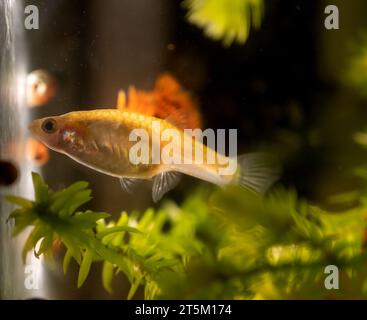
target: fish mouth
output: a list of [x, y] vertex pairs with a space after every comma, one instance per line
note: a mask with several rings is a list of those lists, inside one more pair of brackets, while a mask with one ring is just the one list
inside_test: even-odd
[[28, 128], [28, 129], [33, 135], [38, 136], [38, 135], [39, 121], [37, 120], [32, 121], [29, 125]]
[[43, 132], [41, 128], [42, 119], [38, 119], [34, 120], [29, 124], [28, 129], [31, 134], [31, 136], [35, 137], [38, 140], [44, 143], [45, 143], [44, 141]]
[[44, 131], [42, 129], [42, 125], [43, 121], [47, 118], [40, 118], [42, 119], [37, 119], [32, 121], [28, 126], [28, 129], [33, 137], [40, 142], [46, 146], [51, 149], [60, 152], [64, 152], [57, 147], [56, 146], [57, 142], [56, 139], [58, 138], [53, 135], [45, 135]]

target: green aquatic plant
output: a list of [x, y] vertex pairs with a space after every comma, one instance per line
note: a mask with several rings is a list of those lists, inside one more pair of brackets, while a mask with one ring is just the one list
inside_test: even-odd
[[[103, 263], [102, 280], [104, 287], [111, 293], [115, 275], [122, 272], [132, 285], [127, 298], [132, 298], [139, 286], [144, 286], [146, 299], [160, 298], [171, 299], [199, 299], [336, 298], [366, 297], [367, 292], [366, 213], [367, 197], [362, 195], [360, 199], [360, 205], [347, 211], [334, 214], [326, 212], [298, 198], [294, 191], [277, 188], [264, 198], [242, 188], [234, 186], [212, 192], [201, 188], [191, 195], [179, 206], [170, 201], [164, 203], [158, 210], [149, 209], [143, 214], [134, 213], [130, 215], [124, 212], [116, 222], [105, 213], [97, 213], [90, 211], [78, 211], [79, 206], [87, 202], [91, 193], [86, 182], [78, 182], [61, 191], [52, 192], [38, 174], [33, 174], [35, 201], [12, 196], [7, 199], [21, 207], [11, 213], [10, 218], [15, 219], [14, 234], [19, 234], [27, 225], [33, 228], [24, 246], [24, 255], [33, 250], [36, 255], [52, 256], [52, 242], [57, 239], [65, 245], [64, 270], [66, 270], [72, 258], [80, 265], [78, 287], [86, 280], [92, 262]], [[339, 267], [341, 282], [339, 290], [327, 290], [324, 285], [325, 269], [329, 264]]]
[[[14, 196], [8, 196], [7, 200], [21, 207], [12, 212], [9, 218], [15, 220], [13, 235], [17, 235], [27, 227], [33, 228], [24, 244], [23, 251], [23, 261], [25, 262], [27, 253], [32, 250], [37, 257], [44, 255], [47, 261], [53, 258], [53, 242], [60, 241], [66, 248], [63, 264], [65, 274], [72, 258], [79, 264], [78, 287], [82, 286], [88, 275], [92, 263], [96, 261], [103, 261], [103, 269], [102, 274], [103, 284], [107, 291], [112, 292], [111, 282], [116, 273], [122, 272], [131, 283], [131, 288], [127, 298], [132, 298], [139, 285], [145, 285], [145, 298], [153, 298], [158, 288], [156, 283], [162, 270], [180, 271], [190, 255], [200, 251], [200, 243], [191, 238], [192, 234], [192, 228], [190, 224], [180, 223], [180, 216], [169, 216], [163, 211], [159, 211], [154, 215], [153, 210], [147, 210], [140, 218], [122, 213], [117, 222], [112, 221], [106, 222], [110, 215], [104, 212], [78, 211], [79, 207], [91, 199], [91, 193], [87, 182], [78, 182], [63, 190], [56, 192], [51, 191], [38, 173], [32, 173], [35, 196], [34, 201]], [[163, 225], [176, 218], [175, 227], [171, 228], [168, 233], [163, 232]]]
[[[367, 272], [365, 268], [367, 257], [365, 233], [367, 227], [365, 214], [367, 202], [367, 198], [363, 198], [360, 206], [352, 210], [335, 214], [330, 214], [299, 199], [295, 192], [282, 189], [276, 190], [264, 199], [241, 188], [232, 187], [222, 191], [216, 192], [211, 199], [212, 213], [219, 217], [225, 226], [222, 232], [216, 233], [215, 241], [204, 242], [206, 249], [205, 254], [191, 259], [185, 274], [167, 275], [161, 285], [164, 298], [225, 299], [253, 299], [332, 298], [365, 297], [367, 293]], [[332, 264], [339, 268], [340, 276], [344, 279], [338, 290], [326, 290], [324, 283], [326, 276], [325, 267]]]
[[228, 46], [234, 42], [241, 44], [245, 43], [249, 35], [251, 27], [258, 29], [260, 26], [263, 15], [263, 0], [185, 0], [182, 5], [188, 9], [187, 17], [188, 21], [204, 29], [205, 34], [209, 37], [215, 40], [222, 40], [224, 45]]

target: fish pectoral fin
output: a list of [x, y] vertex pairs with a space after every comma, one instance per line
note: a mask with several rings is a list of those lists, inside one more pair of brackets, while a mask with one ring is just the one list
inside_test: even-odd
[[178, 183], [180, 179], [181, 175], [180, 173], [172, 171], [167, 171], [169, 172], [162, 172], [158, 174], [154, 177], [152, 192], [152, 197], [154, 202], [158, 202], [163, 196], [166, 193], [174, 188]]
[[141, 183], [141, 179], [131, 178], [125, 177], [123, 177], [119, 179], [121, 187], [123, 188], [123, 190], [130, 194], [133, 193], [133, 192], [137, 185], [138, 185]]

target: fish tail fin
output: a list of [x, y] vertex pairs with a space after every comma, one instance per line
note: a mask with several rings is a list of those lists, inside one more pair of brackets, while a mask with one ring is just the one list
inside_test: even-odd
[[242, 155], [238, 157], [238, 163], [239, 169], [234, 179], [234, 183], [240, 185], [245, 188], [250, 189], [259, 193], [264, 194], [270, 187], [274, 182], [278, 180], [280, 176], [281, 170], [279, 163], [273, 156], [267, 153], [250, 153]]

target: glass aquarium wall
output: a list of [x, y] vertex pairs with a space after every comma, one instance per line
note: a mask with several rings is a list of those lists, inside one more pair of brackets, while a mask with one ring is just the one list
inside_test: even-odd
[[34, 270], [42, 277], [42, 265], [37, 259], [29, 259], [27, 266], [23, 266], [21, 259], [21, 253], [22, 245], [25, 239], [25, 235], [21, 235], [18, 239], [10, 239], [14, 224], [7, 221], [12, 205], [4, 199], [4, 195], [11, 193], [32, 196], [33, 192], [32, 184], [29, 172], [36, 169], [25, 152], [27, 145], [27, 127], [30, 119], [29, 110], [25, 104], [25, 82], [28, 66], [28, 57], [23, 26], [23, 15], [24, 7], [22, 1], [3, 0], [0, 4], [0, 57], [1, 61], [0, 68], [0, 81], [1, 85], [0, 98], [1, 109], [0, 116], [0, 165], [1, 169], [0, 188], [1, 195], [0, 208], [0, 298], [22, 298], [42, 294], [42, 290], [37, 292], [24, 287], [24, 282], [27, 272]]

